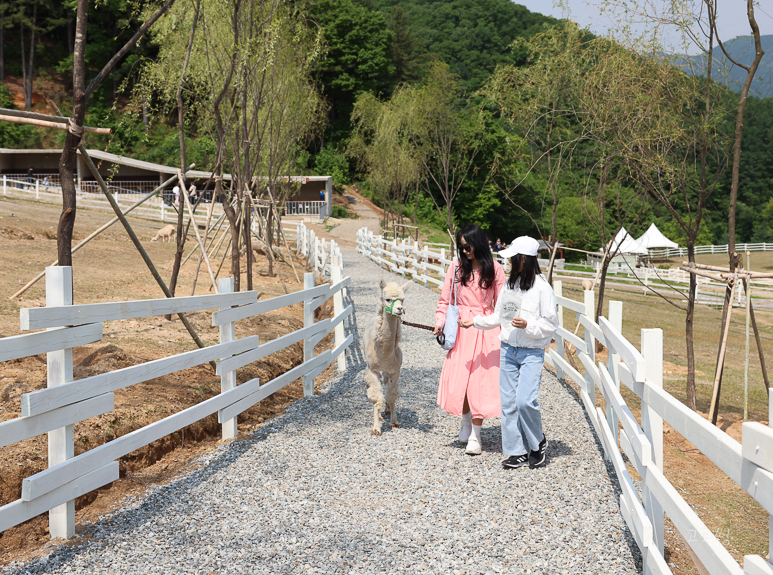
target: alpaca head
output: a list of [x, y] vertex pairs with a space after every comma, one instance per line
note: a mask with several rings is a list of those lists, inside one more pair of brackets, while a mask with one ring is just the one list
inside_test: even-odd
[[380, 283], [381, 291], [381, 307], [387, 315], [401, 317], [404, 312], [403, 302], [405, 297], [404, 292], [410, 282], [405, 283], [401, 286], [395, 283], [386, 283], [382, 279]]

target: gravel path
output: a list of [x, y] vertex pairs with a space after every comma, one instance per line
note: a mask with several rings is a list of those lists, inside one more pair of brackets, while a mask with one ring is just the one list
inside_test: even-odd
[[[120, 511], [88, 528], [91, 536], [82, 546], [58, 547], [47, 557], [28, 564], [7, 566], [1, 573], [287, 573], [465, 573], [639, 573], [640, 557], [619, 513], [617, 482], [602, 460], [600, 448], [573, 393], [545, 372], [540, 402], [549, 441], [548, 466], [539, 470], [503, 470], [498, 419], [484, 422], [482, 456], [468, 457], [455, 439], [459, 421], [443, 413], [434, 403], [443, 354], [428, 332], [405, 327], [404, 334], [403, 394], [397, 406], [401, 429], [388, 430], [380, 437], [370, 436], [371, 406], [365, 395], [358, 338], [346, 373], [330, 382], [321, 395], [297, 401], [282, 416], [258, 429], [249, 439], [227, 444], [203, 458], [202, 468], [136, 500], [128, 499]], [[351, 250], [344, 250], [346, 269], [353, 279], [349, 294], [357, 308], [350, 328], [360, 333], [374, 311], [379, 277], [393, 278]], [[431, 324], [438, 294], [412, 283], [406, 293], [407, 321]]]

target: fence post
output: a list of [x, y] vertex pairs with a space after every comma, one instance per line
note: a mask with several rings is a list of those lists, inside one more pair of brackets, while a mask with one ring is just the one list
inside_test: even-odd
[[439, 261], [441, 271], [440, 273], [440, 277], [441, 281], [444, 281], [446, 273], [444, 261], [446, 257], [445, 252], [445, 248], [441, 248], [440, 251], [440, 263]]
[[[585, 316], [592, 320], [595, 320], [595, 292], [592, 290], [584, 290], [584, 296]], [[595, 365], [595, 339], [589, 330], [585, 329], [585, 340], [588, 351], [588, 356]], [[586, 389], [591, 400], [591, 404], [595, 406], [595, 383], [589, 373], [586, 373]]]
[[428, 266], [427, 268], [429, 258], [428, 253], [428, 247], [426, 244], [423, 246], [422, 253], [423, 267], [424, 279], [423, 283], [424, 287], [428, 287]]
[[6, 175], [3, 175], [3, 195], [7, 195], [7, 179]]
[[[612, 325], [618, 332], [622, 333], [622, 315], [623, 305], [622, 301], [613, 301], [609, 300], [609, 306], [608, 319]], [[607, 367], [608, 372], [613, 381], [614, 385], [618, 392], [620, 391], [619, 371], [618, 366], [620, 359], [619, 354], [614, 353], [612, 349], [608, 348]], [[607, 402], [606, 413], [609, 426], [615, 436], [617, 436], [618, 431], [618, 419], [616, 413], [612, 408], [610, 402]]]
[[[563, 359], [565, 359], [564, 341], [562, 337], [558, 336], [555, 340], [557, 354]], [[553, 291], [557, 297], [563, 297], [562, 284], [562, 280], [553, 280]], [[563, 306], [557, 303], [557, 314], [559, 327], [564, 328]], [[556, 361], [555, 370], [559, 379], [565, 380], [565, 374]]]
[[[235, 417], [226, 421], [222, 422], [222, 439], [231, 439], [236, 438], [238, 433], [237, 426], [237, 418]], [[235, 340], [235, 322], [230, 322], [219, 326], [220, 343], [230, 342]], [[221, 393], [224, 393], [236, 387], [236, 371], [235, 370], [221, 374]], [[219, 293], [232, 293], [234, 290], [234, 279], [231, 277], [227, 278], [222, 278], [218, 280], [218, 289]], [[230, 306], [220, 307], [220, 310], [229, 309]]]
[[[72, 305], [72, 268], [68, 266], [52, 266], [46, 268], [46, 306], [59, 306]], [[48, 432], [48, 464], [49, 468], [74, 457], [74, 425], [70, 425]], [[51, 388], [73, 380], [73, 348], [66, 348], [61, 350], [47, 353], [47, 387]], [[74, 499], [49, 510], [49, 530], [51, 538], [60, 538], [71, 539], [75, 534], [75, 517]]]
[[39, 192], [40, 194], [39, 180], [36, 179], [35, 182], [35, 187], [36, 201], [39, 201]]
[[[304, 328], [314, 324], [314, 309], [312, 309], [312, 300], [308, 299], [304, 301]], [[304, 396], [312, 396], [314, 393], [314, 378], [307, 374], [303, 374], [303, 384]], [[303, 357], [304, 363], [310, 360], [314, 357], [315, 349], [309, 338], [305, 338], [303, 347], [304, 351]], [[314, 273], [304, 273], [304, 289], [309, 289], [315, 287], [315, 277]]]
[[[663, 389], [663, 333], [661, 328], [641, 329], [641, 352], [645, 360], [645, 385]], [[650, 407], [642, 400], [641, 411], [642, 429], [653, 447], [652, 460], [659, 470], [663, 472], [663, 419]], [[648, 487], [645, 474], [642, 485], [642, 497], [645, 510], [653, 526], [653, 537], [660, 554], [664, 554], [664, 514], [662, 506], [653, 495]]]
[[[334, 285], [343, 279], [341, 257], [334, 255], [331, 270], [331, 284]], [[343, 292], [340, 290], [333, 295], [334, 313], [334, 319], [344, 312], [343, 299]], [[336, 348], [345, 341], [344, 325], [342, 321], [335, 328], [335, 346]], [[337, 357], [337, 364], [338, 372], [342, 372], [346, 371], [346, 358], [344, 352]]]

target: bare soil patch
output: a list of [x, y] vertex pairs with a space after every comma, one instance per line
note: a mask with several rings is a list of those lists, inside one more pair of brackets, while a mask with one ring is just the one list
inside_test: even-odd
[[[15, 301], [7, 298], [56, 259], [56, 226], [61, 207], [50, 204], [0, 198], [0, 236], [5, 240], [4, 273], [0, 275], [0, 338], [19, 334], [19, 308], [45, 305], [44, 279]], [[219, 394], [220, 380], [206, 363], [115, 392], [115, 410], [74, 425], [76, 455]], [[215, 447], [220, 441], [220, 427], [214, 415], [120, 458], [121, 480], [76, 500], [76, 521], [80, 526], [111, 510], [128, 495], [169, 480], [188, 467], [198, 455]], [[113, 226], [74, 255], [73, 276], [75, 304], [155, 298], [164, 297], [120, 225]], [[74, 349], [74, 376], [76, 380], [197, 348], [176, 315], [171, 321], [156, 317], [105, 323], [103, 341]], [[47, 437], [42, 435], [5, 447], [0, 468], [0, 506], [20, 498], [22, 479], [47, 468]], [[20, 395], [46, 386], [45, 355], [0, 363], [0, 422], [20, 417]], [[47, 513], [0, 534], [0, 565], [38, 555], [49, 542]], [[302, 305], [298, 304], [236, 323], [238, 338], [259, 334], [263, 343], [303, 327]], [[282, 412], [286, 405], [303, 396], [301, 381], [295, 381], [238, 417], [240, 436]], [[303, 351], [300, 342], [237, 371], [239, 384], [254, 378], [267, 382], [302, 362]], [[277, 266], [280, 277], [268, 277], [266, 261], [258, 261], [253, 274], [254, 288], [262, 300], [302, 288], [289, 265], [281, 263]], [[130, 220], [164, 279], [170, 280], [175, 244], [149, 241], [162, 224], [139, 219]], [[219, 331], [211, 326], [211, 312], [198, 312], [187, 316], [206, 345], [219, 343]], [[75, 237], [83, 237], [110, 219], [110, 214], [78, 210]], [[190, 295], [197, 257], [193, 256], [181, 271], [176, 295]], [[195, 294], [209, 294], [209, 277], [203, 264]], [[331, 302], [319, 309], [319, 319], [331, 316]], [[328, 336], [316, 349], [330, 348], [333, 336]], [[192, 235], [186, 245], [185, 254], [196, 244]], [[330, 368], [316, 380], [324, 381], [334, 370]], [[227, 275], [231, 261], [227, 261], [221, 274]], [[245, 265], [241, 281], [246, 285]]]

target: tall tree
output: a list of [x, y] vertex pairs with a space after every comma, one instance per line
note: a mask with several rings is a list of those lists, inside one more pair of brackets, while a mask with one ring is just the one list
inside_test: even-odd
[[76, 23], [76, 37], [73, 55], [73, 104], [68, 129], [59, 163], [59, 172], [62, 189], [62, 201], [63, 207], [58, 224], [57, 239], [58, 263], [62, 266], [72, 266], [71, 242], [76, 213], [76, 203], [75, 175], [77, 151], [82, 139], [84, 121], [88, 99], [103, 80], [136, 43], [139, 38], [166, 12], [175, 0], [167, 0], [135, 33], [123, 47], [114, 54], [86, 87], [86, 61], [88, 6], [88, 0], [77, 0]]

